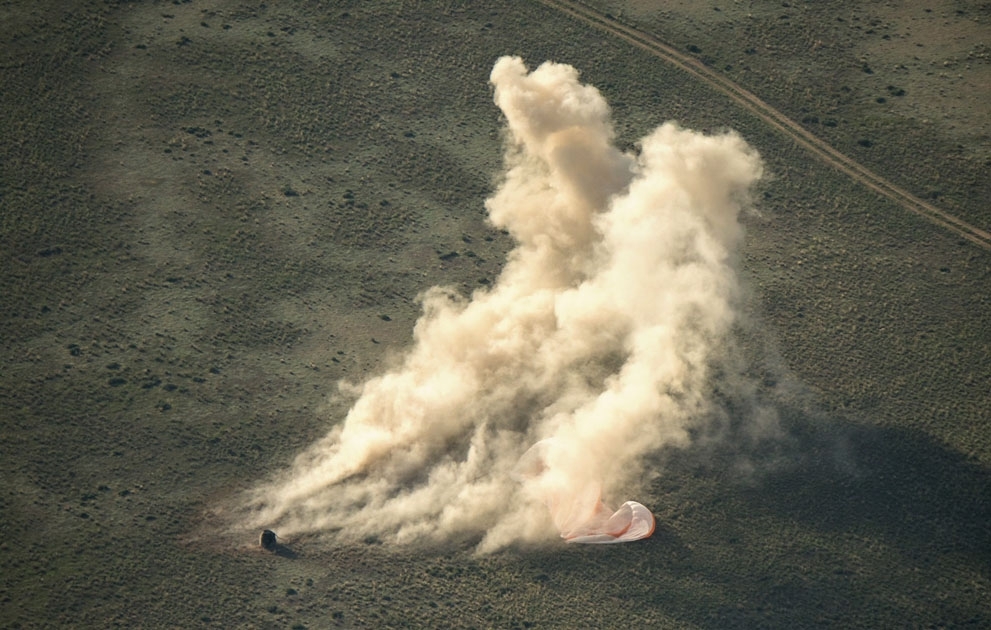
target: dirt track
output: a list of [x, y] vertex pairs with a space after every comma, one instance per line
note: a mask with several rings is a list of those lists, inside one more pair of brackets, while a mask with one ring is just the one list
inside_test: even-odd
[[951, 231], [985, 249], [991, 250], [991, 233], [974, 226], [914, 196], [846, 156], [758, 97], [705, 65], [697, 59], [684, 53], [646, 33], [621, 23], [581, 3], [568, 0], [540, 0], [543, 4], [623, 40], [696, 77], [724, 94], [775, 129], [784, 134], [828, 164], [869, 188], [893, 201], [907, 210]]

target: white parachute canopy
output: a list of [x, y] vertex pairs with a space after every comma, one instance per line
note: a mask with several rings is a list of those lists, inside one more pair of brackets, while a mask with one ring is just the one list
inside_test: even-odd
[[561, 446], [560, 441], [554, 438], [539, 441], [522, 456], [512, 476], [522, 484], [527, 492], [544, 502], [561, 537], [568, 543], [603, 544], [635, 541], [651, 537], [655, 528], [655, 518], [648, 508], [636, 501], [626, 501], [615, 512], [601, 501], [601, 485], [596, 481], [575, 484], [573, 478], [564, 478], [557, 474], [549, 462], [554, 456], [553, 451]]

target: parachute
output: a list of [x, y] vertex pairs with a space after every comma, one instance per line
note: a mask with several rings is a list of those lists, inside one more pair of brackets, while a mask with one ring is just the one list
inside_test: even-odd
[[561, 535], [567, 543], [588, 544], [603, 544], [635, 541], [650, 537], [655, 529], [655, 520], [650, 510], [637, 501], [627, 501], [614, 513], [599, 500], [594, 516], [576, 529], [569, 531], [561, 531]]
[[584, 544], [606, 544], [635, 541], [651, 537], [655, 528], [655, 518], [648, 508], [636, 501], [626, 501], [615, 512], [601, 501], [601, 486], [596, 482], [580, 483], [557, 474], [547, 466], [547, 452], [555, 442], [552, 438], [539, 441], [523, 455], [513, 472], [513, 478], [522, 483], [545, 503], [556, 528], [567, 543]]

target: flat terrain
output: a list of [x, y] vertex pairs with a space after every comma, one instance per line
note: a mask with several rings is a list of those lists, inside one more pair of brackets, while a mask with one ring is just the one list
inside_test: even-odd
[[[443, 1], [259, 3], [216, 0], [137, 3], [53, 0], [0, 6], [0, 350], [0, 627], [620, 627], [988, 627], [991, 613], [991, 252], [921, 218], [832, 169], [719, 92], [627, 43], [537, 3]], [[781, 416], [782, 436], [753, 446], [719, 439], [656, 457], [663, 473], [642, 500], [659, 516], [655, 537], [629, 546], [520, 548], [476, 558], [467, 543], [441, 549], [394, 548], [379, 541], [331, 551], [302, 539], [273, 554], [215, 531], [210, 513], [217, 503], [277, 471], [345, 415], [349, 402], [336, 394], [339, 380], [362, 381], [410, 343], [419, 292], [441, 283], [468, 292], [495, 279], [511, 242], [485, 222], [484, 205], [501, 165], [501, 124], [487, 81], [493, 62], [504, 54], [570, 63], [610, 101], [624, 147], [668, 119], [702, 130], [736, 129], [763, 154], [769, 173], [746, 224], [742, 271], [749, 289], [740, 341], [756, 384]], [[991, 177], [991, 12], [986, 3], [698, 2], [628, 2], [589, 4], [700, 59], [882, 177], [983, 230], [991, 229]]]

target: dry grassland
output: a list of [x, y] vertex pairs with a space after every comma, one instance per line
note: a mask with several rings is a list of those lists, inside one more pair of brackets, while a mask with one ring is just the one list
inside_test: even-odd
[[[0, 625], [7, 627], [739, 627], [988, 627], [991, 621], [991, 253], [918, 217], [828, 167], [724, 96], [644, 52], [537, 3], [452, 1], [266, 3], [217, 0], [134, 3], [48, 1], [4, 3], [0, 71]], [[750, 332], [741, 339], [763, 393], [777, 406], [787, 435], [753, 450], [721, 442], [658, 455], [665, 473], [642, 500], [658, 513], [659, 531], [645, 543], [603, 548], [521, 548], [475, 558], [468, 542], [441, 549], [394, 549], [380, 541], [333, 551], [300, 540], [277, 555], [215, 534], [207, 517], [214, 503], [282, 468], [346, 412], [348, 402], [334, 397], [339, 379], [364, 380], [409, 343], [420, 291], [444, 283], [467, 293], [497, 277], [510, 239], [485, 223], [483, 202], [501, 165], [500, 121], [486, 79], [495, 59], [505, 54], [571, 63], [609, 99], [624, 146], [670, 118], [697, 130], [736, 129], [764, 155], [770, 175], [759, 191], [758, 212], [747, 216], [743, 262]], [[989, 227], [991, 9], [979, 2], [688, 2], [631, 2], [591, 2], [592, 6], [696, 56], [878, 174], [986, 231]]]

